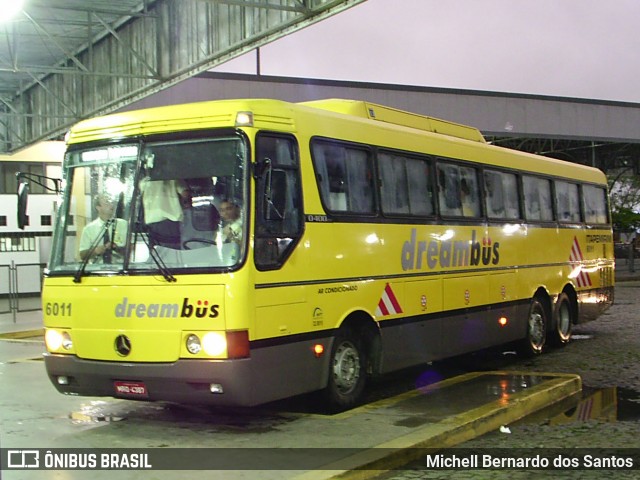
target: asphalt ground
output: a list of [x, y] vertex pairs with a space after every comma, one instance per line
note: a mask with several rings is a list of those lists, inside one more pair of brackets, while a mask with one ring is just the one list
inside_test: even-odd
[[[368, 478], [382, 471], [400, 467], [425, 449], [450, 446], [514, 422], [553, 403], [579, 395], [581, 383], [577, 376], [569, 374], [502, 372], [490, 371], [460, 375], [394, 396], [382, 399], [336, 415], [318, 414], [308, 411], [291, 412], [274, 405], [253, 409], [214, 409], [109, 399], [80, 398], [59, 395], [49, 383], [38, 355], [44, 345], [36, 337], [4, 340], [0, 345], [0, 376], [3, 386], [0, 396], [0, 444], [3, 448], [40, 449], [42, 458], [50, 449], [122, 448], [132, 451], [151, 451], [153, 464], [160, 469], [173, 466], [170, 461], [186, 462], [175, 452], [199, 452], [204, 456], [190, 460], [208, 471], [207, 478], [228, 478], [233, 471], [233, 478], [294, 478], [312, 480], [335, 478]], [[87, 471], [45, 471], [29, 472], [10, 470], [5, 478], [87, 478]], [[150, 478], [148, 472], [94, 471], [91, 478]], [[196, 478], [198, 473], [188, 476], [183, 472], [171, 472], [162, 478]]]

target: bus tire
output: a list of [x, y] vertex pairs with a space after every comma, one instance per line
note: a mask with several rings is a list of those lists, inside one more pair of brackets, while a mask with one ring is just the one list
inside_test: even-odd
[[547, 313], [544, 302], [537, 296], [532, 299], [527, 318], [527, 325], [526, 336], [521, 342], [519, 352], [526, 357], [530, 357], [538, 355], [542, 353], [546, 341], [547, 319]]
[[562, 292], [557, 299], [554, 312], [553, 327], [551, 331], [549, 340], [552, 345], [557, 346], [563, 346], [570, 342], [572, 332], [573, 318], [571, 301], [568, 295], [564, 292]]
[[336, 335], [331, 352], [328, 383], [324, 391], [325, 399], [332, 410], [339, 411], [351, 408], [357, 404], [360, 399], [366, 383], [366, 356], [362, 341], [351, 328], [341, 328]]

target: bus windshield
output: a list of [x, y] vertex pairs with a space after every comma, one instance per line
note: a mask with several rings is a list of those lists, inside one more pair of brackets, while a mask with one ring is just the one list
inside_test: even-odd
[[144, 273], [161, 271], [166, 276], [183, 269], [230, 269], [241, 263], [246, 243], [246, 160], [246, 144], [241, 137], [234, 135], [207, 139], [126, 143], [69, 151], [65, 159], [65, 175], [66, 185], [62, 207], [59, 212], [49, 271], [75, 275], [77, 279], [93, 272], [127, 271]]

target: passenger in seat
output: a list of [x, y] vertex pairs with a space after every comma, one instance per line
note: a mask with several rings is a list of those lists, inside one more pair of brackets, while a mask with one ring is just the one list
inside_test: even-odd
[[238, 204], [231, 200], [224, 200], [220, 206], [220, 214], [222, 222], [222, 239], [223, 243], [235, 242], [240, 244], [242, 236], [242, 224], [241, 211]]

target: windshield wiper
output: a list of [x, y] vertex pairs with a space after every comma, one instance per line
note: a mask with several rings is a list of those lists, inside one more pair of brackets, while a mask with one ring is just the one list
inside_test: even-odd
[[164, 262], [161, 257], [156, 250], [154, 245], [152, 246], [147, 235], [142, 234], [141, 236], [143, 240], [148, 249], [150, 257], [153, 259], [159, 271], [167, 282], [175, 282], [178, 280], [176, 278], [169, 269]]
[[[149, 252], [149, 254], [158, 268], [158, 270], [166, 281], [170, 283], [178, 281], [172, 273], [166, 265], [158, 253], [155, 248], [155, 244], [152, 246], [149, 240], [149, 234], [147, 229], [145, 229], [145, 224], [142, 218], [142, 208], [141, 206], [135, 221], [134, 246], [136, 244], [138, 235], [140, 235]], [[137, 201], [142, 205], [142, 192], [138, 191]]]
[[96, 237], [88, 250], [86, 255], [79, 268], [76, 272], [73, 279], [73, 283], [80, 283], [81, 279], [84, 274], [86, 267], [92, 257], [94, 252], [104, 237], [104, 234], [111, 225], [115, 225], [115, 219], [110, 219], [105, 221], [99, 233]]

